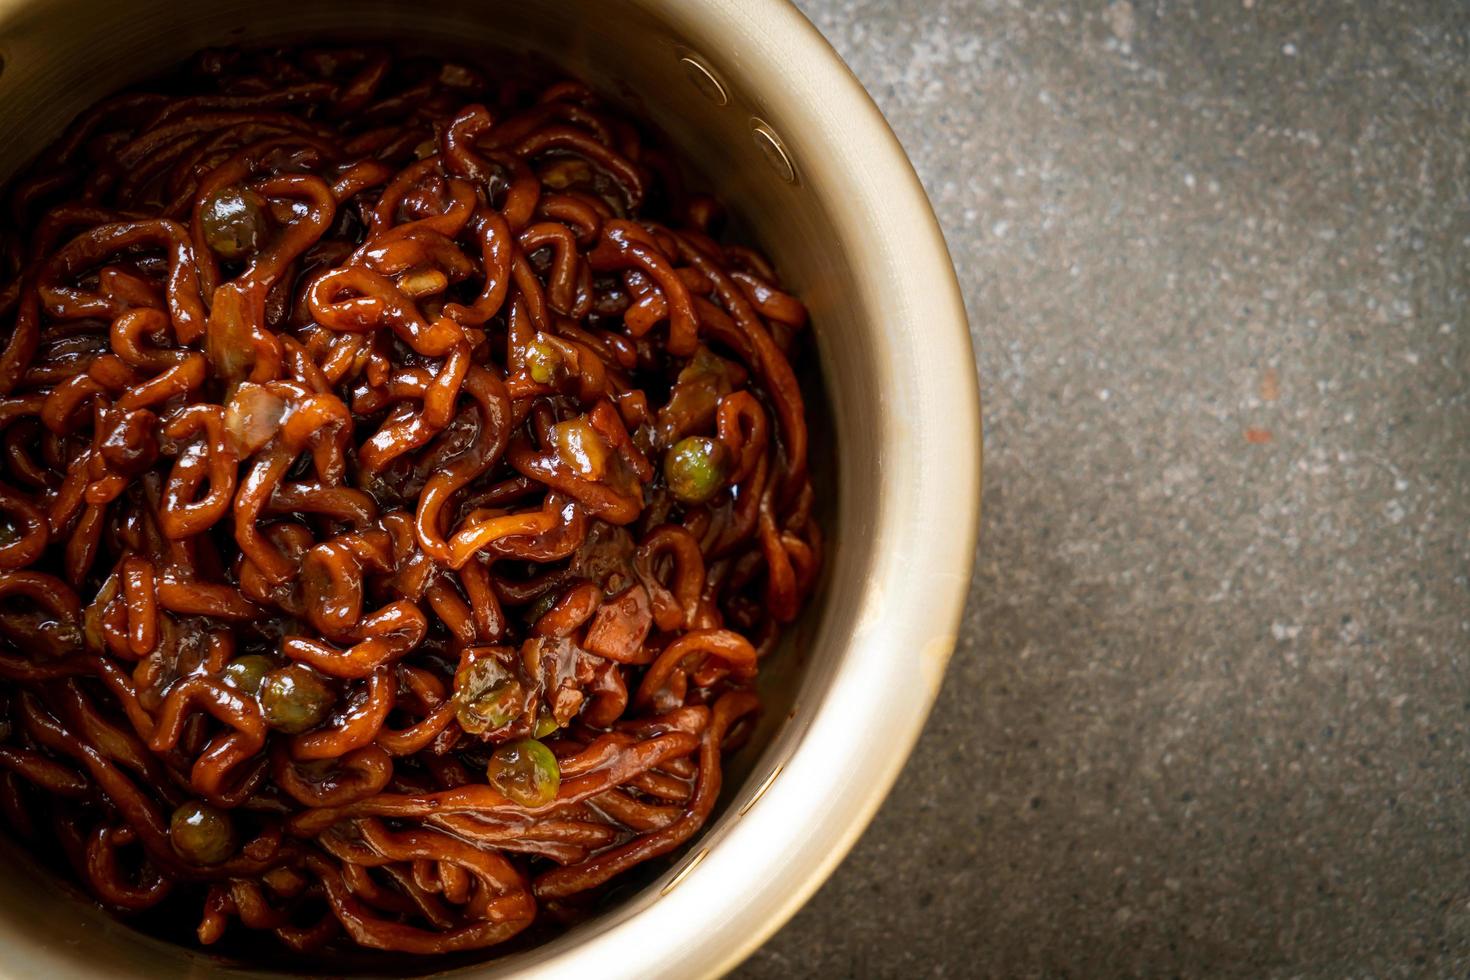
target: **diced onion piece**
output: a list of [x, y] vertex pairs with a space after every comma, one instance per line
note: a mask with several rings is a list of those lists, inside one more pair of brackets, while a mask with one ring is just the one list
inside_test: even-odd
[[584, 417], [577, 417], [557, 423], [552, 430], [552, 442], [562, 460], [584, 479], [594, 481], [599, 480], [607, 470], [609, 448], [601, 436]]
[[244, 381], [238, 387], [226, 406], [225, 418], [226, 428], [235, 442], [237, 451], [241, 456], [247, 456], [257, 451], [271, 440], [280, 429], [287, 410], [287, 401], [264, 386]]

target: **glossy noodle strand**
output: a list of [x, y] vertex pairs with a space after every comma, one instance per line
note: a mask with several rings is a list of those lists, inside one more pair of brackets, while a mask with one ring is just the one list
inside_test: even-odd
[[717, 239], [718, 205], [685, 191], [675, 163], [646, 133], [574, 80], [548, 84], [370, 48], [211, 51], [148, 90], [111, 97], [81, 116], [9, 190], [0, 312], [8, 326], [0, 354], [0, 808], [18, 838], [56, 854], [101, 905], [123, 914], [185, 917], [204, 945], [252, 929], [299, 953], [352, 947], [433, 955], [500, 945], [534, 923], [574, 921], [619, 874], [685, 844], [709, 818], [721, 788], [722, 758], [750, 731], [758, 668], [814, 589], [822, 551], [808, 475], [806, 413], [791, 361], [803, 343], [806, 312], [755, 252]]

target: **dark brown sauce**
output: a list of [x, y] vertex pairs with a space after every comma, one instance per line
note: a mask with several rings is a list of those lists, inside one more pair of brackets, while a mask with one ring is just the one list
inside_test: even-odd
[[9, 189], [0, 313], [9, 323], [0, 355], [0, 806], [16, 838], [140, 929], [238, 961], [300, 965], [302, 953], [332, 952], [334, 968], [413, 969], [406, 959], [431, 954], [433, 967], [536, 943], [644, 882], [705, 823], [720, 796], [722, 757], [750, 732], [759, 664], [812, 593], [822, 555], [807, 467], [806, 409], [790, 360], [802, 345], [806, 314], [757, 252], [716, 238], [720, 207], [685, 189], [676, 160], [583, 85], [519, 67], [497, 72], [362, 47], [208, 51], [171, 76], [94, 106]]

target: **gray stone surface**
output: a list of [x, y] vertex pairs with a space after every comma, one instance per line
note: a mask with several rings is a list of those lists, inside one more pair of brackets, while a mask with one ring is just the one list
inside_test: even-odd
[[966, 293], [986, 407], [985, 519], [967, 623], [933, 719], [890, 800], [848, 860], [803, 912], [737, 972], [743, 978], [826, 976], [1464, 976], [1470, 969], [1470, 475], [1466, 293], [1470, 285], [1470, 13], [1463, 3], [1306, 3], [1248, 0], [1083, 3], [1064, 0], [804, 0], [803, 7], [865, 81], [912, 155], [943, 222]]

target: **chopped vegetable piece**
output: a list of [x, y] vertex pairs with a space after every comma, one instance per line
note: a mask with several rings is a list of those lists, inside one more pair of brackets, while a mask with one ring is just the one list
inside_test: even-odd
[[552, 429], [552, 440], [561, 458], [581, 477], [588, 480], [599, 480], [608, 467], [609, 446], [585, 417], [575, 417], [558, 423]]
[[552, 344], [538, 337], [527, 345], [525, 356], [526, 369], [533, 380], [540, 384], [551, 384], [564, 367], [562, 353]]
[[457, 674], [453, 699], [456, 707], [456, 717], [462, 729], [473, 736], [496, 731], [511, 723], [526, 710], [527, 692], [515, 675], [493, 655], [485, 654], [472, 658]]
[[542, 739], [557, 731], [560, 727], [554, 718], [547, 714], [543, 714], [538, 717], [533, 734], [536, 739]]
[[720, 399], [744, 383], [747, 374], [739, 365], [713, 354], [708, 348], [700, 347], [691, 360], [681, 371], [671, 391], [669, 401], [657, 413], [656, 435], [663, 446], [673, 445], [686, 434], [708, 429], [714, 421]]
[[250, 382], [241, 382], [226, 404], [225, 415], [226, 430], [234, 440], [236, 451], [245, 454], [256, 452], [273, 438], [279, 430], [286, 416], [288, 407], [285, 399], [263, 385]]

